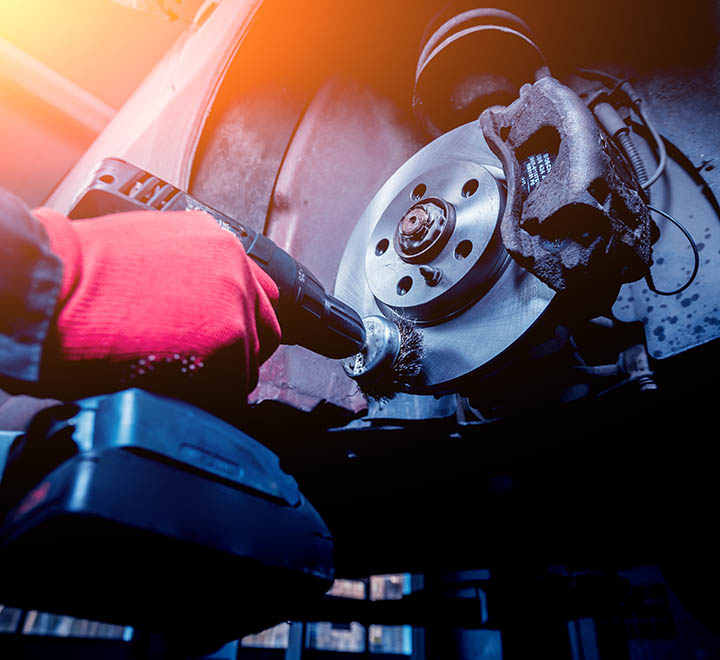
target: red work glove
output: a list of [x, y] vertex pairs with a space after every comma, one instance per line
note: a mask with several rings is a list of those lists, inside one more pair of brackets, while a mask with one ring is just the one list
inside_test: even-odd
[[57, 317], [57, 371], [69, 373], [93, 374], [89, 381], [120, 379], [119, 383], [103, 382], [104, 387], [156, 384], [153, 389], [162, 389], [162, 384], [201, 378], [205, 384], [210, 371], [217, 370], [227, 388], [249, 394], [257, 382], [259, 365], [277, 348], [281, 331], [272, 306], [278, 296], [277, 286], [246, 254], [237, 238], [219, 226], [209, 215], [201, 211], [171, 212], [139, 211], [109, 215], [94, 219], [71, 221], [54, 210], [43, 208], [33, 211], [47, 230], [52, 250], [63, 260], [64, 268]]

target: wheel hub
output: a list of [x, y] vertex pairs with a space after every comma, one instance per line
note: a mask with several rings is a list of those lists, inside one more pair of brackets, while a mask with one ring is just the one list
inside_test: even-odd
[[335, 293], [364, 316], [380, 315], [391, 319], [398, 316], [412, 320], [422, 328], [424, 351], [421, 374], [409, 390], [416, 393], [456, 391], [466, 377], [473, 374], [510, 347], [536, 322], [554, 296], [553, 291], [510, 259], [502, 244], [498, 225], [504, 210], [504, 175], [499, 162], [488, 147], [476, 121], [442, 135], [410, 158], [384, 185], [366, 208], [349, 240], [339, 268]]

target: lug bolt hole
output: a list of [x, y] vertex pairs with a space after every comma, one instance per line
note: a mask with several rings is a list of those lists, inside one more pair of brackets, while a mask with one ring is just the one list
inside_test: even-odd
[[427, 188], [425, 184], [420, 183], [412, 190], [411, 196], [414, 201], [418, 201], [424, 197], [426, 192]]
[[454, 255], [456, 259], [461, 260], [467, 258], [470, 254], [472, 252], [473, 246], [472, 242], [468, 240], [463, 240], [455, 247]]
[[412, 278], [409, 276], [405, 276], [398, 281], [397, 287], [397, 291], [398, 295], [404, 295], [408, 293], [412, 286], [413, 282]]
[[472, 196], [477, 190], [479, 186], [479, 183], [477, 179], [472, 179], [467, 181], [464, 185], [462, 189], [462, 196], [466, 198]]
[[378, 242], [376, 246], [375, 251], [376, 256], [380, 256], [384, 254], [387, 250], [389, 246], [389, 240], [384, 238]]

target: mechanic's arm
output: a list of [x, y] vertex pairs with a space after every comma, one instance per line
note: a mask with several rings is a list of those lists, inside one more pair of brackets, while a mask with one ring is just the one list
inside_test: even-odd
[[139, 211], [74, 222], [50, 208], [31, 211], [16, 197], [0, 190], [0, 376], [30, 382], [80, 374], [88, 386], [106, 389], [143, 383], [143, 376], [157, 375], [167, 382], [186, 380], [204, 370], [218, 369], [227, 387], [247, 394], [256, 384], [259, 365], [277, 348], [281, 330], [273, 309], [279, 291], [270, 278], [246, 256], [238, 240], [201, 211], [163, 213]]
[[48, 334], [61, 285], [63, 269], [61, 259], [50, 250], [46, 232], [21, 200], [0, 188], [0, 374], [11, 379], [33, 382], [39, 379], [43, 345]]

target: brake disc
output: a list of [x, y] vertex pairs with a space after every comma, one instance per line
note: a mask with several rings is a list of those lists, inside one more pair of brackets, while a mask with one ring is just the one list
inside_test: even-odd
[[424, 147], [399, 168], [372, 199], [353, 230], [341, 260], [334, 294], [355, 308], [362, 317], [380, 315], [391, 319], [397, 316], [412, 320], [421, 330], [424, 348], [420, 375], [407, 388], [414, 393], [455, 392], [465, 378], [476, 373], [510, 349], [540, 318], [555, 295], [554, 291], [511, 259], [503, 245], [499, 228], [505, 202], [504, 174], [499, 160], [489, 148], [477, 122], [471, 122], [446, 133]]

